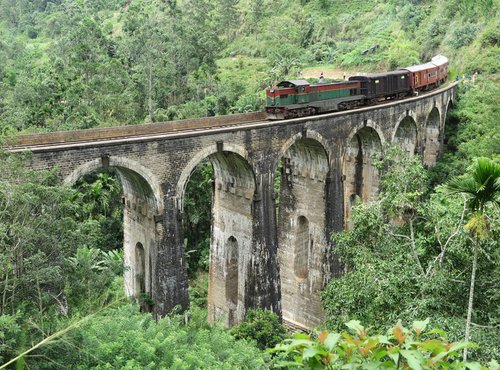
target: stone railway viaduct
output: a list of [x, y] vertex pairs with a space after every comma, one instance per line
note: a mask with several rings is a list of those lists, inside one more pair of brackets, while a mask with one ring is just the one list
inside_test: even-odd
[[[398, 145], [410, 155], [420, 152], [426, 165], [434, 164], [442, 147], [445, 118], [456, 93], [456, 84], [420, 96], [355, 110], [283, 121], [265, 121], [261, 113], [222, 117], [222, 121], [249, 120], [255, 123], [208, 130], [192, 130], [137, 136], [136, 131], [144, 127], [161, 128], [163, 124], [144, 125], [66, 133], [21, 136], [12, 151], [32, 150], [28, 163], [34, 169], [58, 168], [65, 181], [71, 184], [87, 173], [109, 167], [116, 169], [123, 183], [125, 264], [129, 266], [125, 278], [126, 293], [134, 297], [143, 292], [150, 293], [155, 303], [153, 310], [157, 317], [166, 314], [179, 304], [183, 310], [189, 306], [182, 229], [184, 191], [191, 173], [202, 160], [209, 159], [215, 172], [209, 281], [209, 320], [222, 320], [228, 327], [239, 323], [249, 308], [267, 308], [281, 314], [285, 321], [303, 327], [315, 326], [324, 319], [319, 294], [329, 279], [341, 273], [329, 235], [346, 227], [351, 205], [357, 195], [365, 201], [377, 194], [380, 174], [372, 164], [372, 154], [383, 154], [385, 144]], [[281, 190], [275, 194], [275, 172], [281, 169]], [[93, 141], [67, 142], [77, 135], [96, 137]], [[196, 121], [177, 121], [178, 126], [189, 125]], [[117, 132], [125, 133], [123, 138], [112, 138]], [[277, 195], [280, 199], [278, 212], [275, 205]]]

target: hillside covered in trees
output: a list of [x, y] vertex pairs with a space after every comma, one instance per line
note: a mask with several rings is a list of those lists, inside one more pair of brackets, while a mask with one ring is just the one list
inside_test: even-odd
[[0, 367], [15, 358], [7, 368], [46, 369], [269, 368], [294, 361], [310, 368], [368, 363], [393, 368], [447, 368], [439, 361], [447, 361], [458, 369], [465, 368], [462, 359], [466, 339], [480, 345], [468, 349], [469, 369], [480, 368], [479, 362], [494, 369], [500, 357], [500, 188], [499, 83], [498, 79], [500, 27], [498, 0], [370, 0], [274, 0], [0, 0], [0, 142], [16, 134], [136, 124], [262, 110], [265, 86], [316, 70], [383, 71], [427, 61], [438, 53], [450, 58], [450, 79], [460, 78], [458, 101], [447, 118], [445, 148], [439, 162], [428, 170], [418, 157], [404, 159], [390, 148], [379, 168], [398, 161], [397, 169], [384, 171], [381, 194], [372, 203], [356, 205], [350, 231], [332, 235], [346, 271], [321, 293], [327, 320], [319, 337], [291, 339], [272, 353], [264, 351], [287, 337], [277, 318], [268, 312], [252, 311], [246, 323], [231, 331], [206, 323], [206, 276], [210, 223], [211, 165], [200, 164], [188, 185], [186, 249], [192, 283], [190, 321], [186, 323], [187, 315], [175, 315], [156, 321], [123, 296], [122, 216], [119, 180], [111, 173], [93, 174], [71, 189], [61, 184], [56, 172], [32, 172], [24, 168], [20, 157], [0, 151]]

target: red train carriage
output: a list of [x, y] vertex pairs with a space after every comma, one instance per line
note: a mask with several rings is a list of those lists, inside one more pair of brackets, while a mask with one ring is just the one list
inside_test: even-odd
[[429, 88], [434, 85], [437, 85], [438, 77], [438, 67], [431, 63], [424, 63], [426, 64], [411, 66], [403, 69], [410, 72], [410, 86], [412, 90], [424, 90]]
[[432, 58], [431, 62], [419, 65], [412, 66], [402, 69], [410, 72], [410, 86], [413, 91], [426, 90], [434, 87], [445, 81], [447, 79], [448, 71], [448, 59], [443, 56], [439, 55]]
[[444, 83], [447, 80], [448, 76], [449, 67], [448, 66], [449, 63], [447, 58], [441, 55], [437, 55], [431, 59], [431, 63], [437, 66], [438, 68], [438, 84]]

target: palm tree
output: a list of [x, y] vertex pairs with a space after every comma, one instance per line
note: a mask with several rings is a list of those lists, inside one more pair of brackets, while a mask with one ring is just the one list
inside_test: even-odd
[[[470, 329], [477, 264], [478, 251], [480, 242], [489, 234], [489, 225], [486, 210], [489, 204], [496, 206], [500, 206], [500, 166], [487, 158], [479, 158], [472, 168], [472, 172], [464, 176], [455, 178], [450, 181], [447, 186], [449, 193], [454, 194], [459, 193], [464, 195], [467, 200], [467, 207], [472, 213], [467, 223], [464, 228], [470, 231], [474, 237], [473, 254], [473, 261], [468, 305], [465, 335], [465, 340], [468, 341], [470, 336]], [[464, 349], [464, 361], [467, 361], [467, 349]]]

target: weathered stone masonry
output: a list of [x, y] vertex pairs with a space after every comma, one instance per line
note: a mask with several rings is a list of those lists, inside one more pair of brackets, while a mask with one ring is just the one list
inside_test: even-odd
[[[340, 270], [329, 235], [347, 227], [351, 204], [356, 197], [367, 200], [376, 195], [379, 184], [379, 174], [372, 164], [372, 153], [381, 153], [386, 143], [399, 145], [410, 155], [422, 151], [425, 164], [434, 164], [442, 146], [445, 116], [456, 93], [456, 86], [451, 86], [420, 97], [352, 111], [284, 121], [262, 123], [254, 127], [228, 129], [144, 139], [126, 139], [77, 145], [66, 145], [34, 150], [29, 163], [35, 169], [59, 167], [63, 178], [70, 184], [85, 174], [103, 167], [116, 168], [123, 184], [125, 242], [124, 247], [126, 264], [130, 267], [125, 276], [127, 292], [131, 297], [145, 291], [153, 296], [155, 316], [165, 315], [178, 305], [182, 308], [188, 308], [187, 279], [184, 257], [182, 227], [184, 189], [192, 171], [201, 160], [208, 158], [214, 167], [215, 175], [209, 282], [209, 316], [211, 320], [221, 320], [229, 326], [239, 323], [248, 309], [259, 307], [270, 309], [281, 314], [285, 320], [300, 326], [315, 326], [324, 318], [319, 293], [331, 277], [339, 274]], [[274, 193], [275, 172], [281, 167], [281, 191]], [[275, 200], [278, 196], [280, 200], [277, 218]]]

